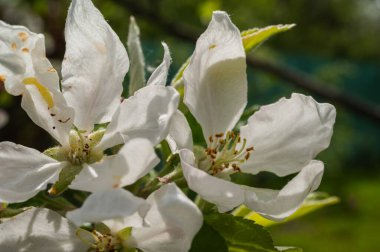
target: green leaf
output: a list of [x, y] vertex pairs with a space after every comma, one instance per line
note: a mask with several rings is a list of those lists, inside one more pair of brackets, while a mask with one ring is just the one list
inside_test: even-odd
[[175, 75], [171, 83], [171, 87], [172, 86], [176, 88], [182, 86], [182, 80], [183, 74], [188, 65], [189, 65], [191, 57], [190, 59], [189, 57], [183, 65], [182, 63], [182, 65], [178, 71]]
[[327, 193], [319, 192], [310, 193], [298, 210], [286, 219], [280, 222], [276, 222], [265, 218], [243, 205], [233, 211], [233, 215], [243, 217], [247, 219], [255, 221], [256, 223], [265, 227], [274, 225], [278, 224], [282, 224], [299, 218], [312, 212], [330, 205], [336, 204], [339, 202], [339, 198], [334, 196], [329, 196]]
[[71, 165], [64, 167], [61, 171], [59, 175], [58, 181], [56, 181], [52, 187], [48, 191], [50, 196], [58, 196], [64, 192], [72, 182], [82, 169], [81, 165]]
[[140, 31], [135, 19], [131, 15], [130, 21], [128, 37], [127, 43], [129, 56], [130, 60], [130, 67], [129, 72], [130, 76], [129, 89], [129, 96], [133, 95], [137, 90], [145, 86], [146, 81], [145, 78], [145, 66], [144, 57], [141, 45], [140, 38]]
[[208, 224], [204, 222], [202, 227], [193, 240], [192, 246], [189, 252], [228, 252], [228, 247], [224, 238], [209, 225]]
[[243, 43], [244, 48], [247, 53], [251, 51], [256, 48], [269, 38], [279, 33], [284, 32], [289, 30], [295, 26], [295, 24], [289, 24], [287, 25], [276, 25], [270, 26], [263, 28], [255, 28], [241, 32]]
[[205, 222], [212, 226], [226, 240], [229, 247], [230, 247], [230, 251], [273, 251], [277, 251], [273, 245], [273, 241], [268, 231], [267, 231], [261, 226], [254, 223], [253, 221], [245, 219], [228, 214], [214, 213], [203, 216], [205, 217]]
[[17, 209], [9, 208], [5, 208], [0, 210], [0, 219], [3, 218], [9, 218], [17, 215], [27, 210], [29, 208], [21, 208]]

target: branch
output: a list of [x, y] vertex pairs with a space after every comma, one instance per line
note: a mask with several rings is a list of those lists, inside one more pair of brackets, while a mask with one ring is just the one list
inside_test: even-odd
[[[256, 69], [270, 74], [293, 85], [313, 94], [320, 96], [329, 101], [335, 104], [338, 104], [347, 109], [360, 116], [363, 116], [377, 123], [380, 123], [380, 106], [378, 105], [370, 104], [358, 98], [342, 92], [337, 89], [329, 87], [329, 85], [313, 78], [306, 74], [298, 70], [261, 59], [248, 57], [247, 60], [248, 65]], [[171, 22], [160, 15], [158, 10], [155, 11], [144, 6], [140, 5], [138, 1], [130, 0], [120, 0], [116, 2], [121, 4], [135, 15], [150, 21], [153, 24], [169, 35], [177, 37], [177, 38], [195, 43], [200, 33], [198, 30], [184, 24]]]

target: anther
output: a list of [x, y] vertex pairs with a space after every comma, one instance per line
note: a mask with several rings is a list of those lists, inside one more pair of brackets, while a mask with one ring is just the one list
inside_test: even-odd
[[222, 133], [215, 134], [215, 137], [220, 138], [224, 136], [224, 135], [223, 131]]

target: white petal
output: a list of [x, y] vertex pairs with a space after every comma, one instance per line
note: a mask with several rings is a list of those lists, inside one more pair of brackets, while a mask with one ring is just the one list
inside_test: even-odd
[[131, 15], [130, 21], [127, 46], [128, 44], [128, 52], [130, 56], [130, 69], [129, 73], [130, 77], [129, 88], [129, 95], [133, 95], [137, 90], [145, 86], [146, 81], [145, 80], [145, 66], [144, 57], [141, 45], [140, 38], [140, 31], [135, 19]]
[[33, 33], [23, 26], [13, 26], [0, 21], [0, 75], [2, 78], [6, 88], [7, 92], [13, 95], [19, 95], [23, 93], [25, 89], [24, 85], [22, 82], [25, 78], [34, 77], [38, 78], [49, 90], [58, 90], [59, 88], [58, 75], [46, 57], [45, 48], [44, 35]]
[[132, 247], [136, 247], [146, 252], [184, 252], [189, 251], [192, 241], [195, 235], [199, 230], [203, 221], [202, 214], [195, 204], [184, 195], [181, 190], [177, 188], [175, 184], [168, 184], [153, 193], [148, 197], [147, 201], [151, 206], [144, 219], [146, 223], [146, 227], [140, 228], [133, 228], [131, 238], [127, 243]]
[[166, 85], [169, 69], [171, 62], [171, 58], [169, 49], [166, 43], [162, 42], [162, 46], [164, 47], [164, 57], [162, 62], [155, 70], [151, 75], [147, 83], [147, 85], [161, 85], [165, 86]]
[[256, 188], [236, 184], [210, 175], [194, 166], [195, 159], [192, 153], [188, 150], [180, 150], [181, 163], [185, 177], [190, 189], [198, 193], [201, 197], [210, 202], [215, 204], [220, 212], [225, 212], [231, 210], [240, 205], [244, 204], [252, 210], [272, 220], [281, 220], [287, 217], [296, 211], [308, 194], [313, 191], [319, 186], [323, 173], [323, 163], [314, 159], [299, 172], [281, 191], [276, 190]]
[[171, 87], [166, 87], [158, 85], [152, 85], [140, 89], [132, 96], [125, 100], [119, 107], [107, 128], [106, 132], [98, 146], [101, 149], [105, 149], [122, 143], [129, 138], [140, 137], [149, 139], [155, 144], [156, 144], [163, 140], [168, 134], [171, 118], [177, 109], [179, 101], [179, 95], [175, 89]]
[[276, 174], [282, 176], [297, 172], [302, 168], [321, 151], [328, 147], [333, 131], [333, 127], [336, 115], [336, 110], [331, 104], [323, 103], [317, 103], [312, 97], [294, 93], [290, 99], [281, 99], [277, 102], [273, 104], [261, 107], [260, 110], [250, 117], [246, 126], [241, 127], [241, 137], [247, 139], [247, 147], [253, 146], [255, 148], [249, 160], [241, 166], [242, 171], [255, 174], [261, 171], [268, 171]]
[[[122, 220], [126, 217], [128, 217], [139, 211], [143, 214], [145, 214], [145, 210], [148, 206], [144, 200], [135, 196], [129, 192], [123, 189], [110, 189], [104, 191], [93, 193], [84, 202], [81, 208], [75, 210], [67, 213], [67, 218], [78, 226], [79, 226], [85, 223], [98, 222], [115, 219], [111, 222], [117, 222], [115, 223], [107, 223], [112, 225], [111, 231], [116, 232], [129, 226], [116, 226], [118, 220]], [[128, 223], [121, 223], [128, 225]]]
[[228, 181], [214, 177], [207, 173], [202, 170], [198, 169], [195, 165], [195, 159], [194, 155], [191, 151], [184, 149], [179, 152], [181, 160], [181, 164], [183, 171], [184, 176], [190, 189], [191, 189], [200, 195], [204, 199], [212, 203], [216, 204], [220, 212], [225, 212], [231, 210], [237, 206], [242, 204], [245, 200], [244, 195], [244, 189], [240, 186], [229, 181]]
[[[24, 109], [35, 123], [47, 131], [63, 145], [68, 145], [66, 136], [71, 127], [71, 120], [66, 121], [69, 118], [73, 119], [73, 113], [72, 109], [68, 107], [59, 89], [59, 81], [57, 73], [49, 62], [46, 57], [44, 39], [43, 35], [30, 32], [27, 28], [20, 26], [12, 26], [0, 21], [0, 83], [4, 82], [7, 92], [13, 95], [19, 95], [24, 94], [22, 105]], [[65, 121], [64, 124], [58, 121]]]
[[191, 150], [193, 149], [193, 145], [192, 132], [186, 118], [180, 110], [177, 110], [174, 114], [171, 123], [169, 131], [169, 134], [166, 139], [172, 152], [174, 153], [180, 150], [181, 149], [187, 149]]
[[1, 142], [0, 145], [0, 202], [22, 202], [36, 195], [40, 191], [44, 190], [52, 178], [60, 172], [60, 170], [67, 164], [58, 162], [41, 153], [34, 149], [29, 148], [9, 142]]
[[289, 216], [297, 210], [309, 193], [317, 189], [321, 181], [323, 173], [323, 163], [320, 161], [312, 160], [283, 188], [280, 190], [276, 190], [253, 188], [247, 188], [246, 193], [246, 200], [245, 204], [251, 209], [269, 219], [275, 220], [279, 221]]
[[239, 30], [231, 21], [226, 13], [218, 11], [213, 13], [213, 17], [207, 29], [200, 37], [197, 42], [195, 50], [190, 62], [183, 75], [185, 87], [184, 102], [200, 124], [202, 128], [206, 141], [211, 134], [222, 133], [233, 128], [239, 119], [247, 102], [247, 92], [246, 59]]
[[74, 107], [76, 112], [75, 125], [81, 130], [92, 130], [93, 124], [100, 123], [109, 122], [120, 101], [122, 90], [122, 82], [129, 67], [129, 62], [126, 50], [117, 36], [90, 0], [73, 0], [71, 4], [66, 22], [65, 34], [66, 42], [66, 51], [64, 60], [62, 66], [63, 81], [62, 86], [64, 95], [70, 106]]
[[98, 177], [94, 177], [91, 173], [88, 166], [84, 166], [84, 168], [79, 175], [78, 175], [70, 186], [70, 188], [92, 192], [110, 189], [111, 188], [120, 188], [132, 184], [145, 175], [156, 166], [160, 162], [156, 154], [155, 154], [153, 145], [149, 140], [136, 138], [128, 141], [120, 150], [116, 155], [105, 157], [102, 161], [89, 165], [96, 173]]
[[27, 85], [26, 90], [23, 95], [21, 105], [22, 107], [35, 124], [46, 130], [52, 136], [63, 146], [69, 146], [69, 131], [71, 130], [74, 117], [74, 109], [67, 107], [66, 103], [61, 93], [57, 92], [52, 96], [54, 100], [54, 107], [48, 107], [48, 106], [44, 98], [41, 94], [36, 86], [32, 85]]
[[89, 248], [75, 235], [76, 227], [70, 223], [63, 217], [51, 210], [38, 208], [33, 208], [14, 217], [7, 219], [2, 219], [0, 223], [0, 243], [1, 251], [34, 252], [85, 252]]

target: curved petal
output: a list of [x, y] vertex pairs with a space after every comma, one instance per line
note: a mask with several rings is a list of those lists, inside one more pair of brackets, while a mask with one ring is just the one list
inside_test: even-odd
[[[109, 189], [109, 190], [93, 193], [84, 202], [81, 208], [68, 212], [66, 216], [70, 220], [78, 226], [79, 226], [85, 223], [108, 221], [109, 228], [115, 233], [122, 229], [131, 225], [131, 223], [123, 222], [123, 219], [141, 211], [142, 216], [146, 212], [144, 210], [149, 206], [143, 199], [136, 197], [129, 192], [123, 189]], [[140, 222], [142, 222], [141, 218]]]
[[147, 87], [149, 85], [161, 85], [165, 86], [166, 85], [169, 69], [171, 62], [171, 58], [169, 49], [166, 43], [162, 42], [162, 45], [164, 49], [164, 57], [162, 62], [155, 70], [151, 75], [147, 83]]
[[22, 105], [24, 109], [35, 123], [47, 131], [63, 145], [68, 145], [68, 140], [66, 137], [71, 127], [72, 120], [66, 120], [69, 118], [73, 119], [73, 110], [68, 107], [59, 89], [59, 79], [57, 73], [46, 57], [44, 37], [42, 34], [37, 34], [30, 32], [27, 28], [20, 26], [12, 26], [0, 21], [0, 83], [4, 83], [7, 91], [13, 95], [19, 95], [24, 94]]
[[119, 103], [122, 91], [122, 82], [129, 67], [129, 60], [125, 48], [115, 33], [104, 19], [101, 13], [98, 11], [90, 0], [73, 0], [71, 4], [66, 22], [65, 34], [66, 42], [66, 51], [64, 60], [62, 64], [62, 71], [63, 81], [62, 86], [65, 97], [69, 105], [76, 109], [75, 125], [81, 130], [92, 130], [93, 124], [109, 122]]
[[56, 212], [47, 209], [37, 208], [32, 208], [14, 217], [7, 219], [3, 219], [0, 223], [0, 246], [2, 251], [35, 252], [49, 252], [53, 251], [58, 252], [86, 252], [88, 248], [75, 234], [77, 228]]
[[237, 206], [242, 204], [245, 200], [244, 196], [244, 189], [240, 186], [229, 181], [228, 181], [214, 177], [207, 173], [202, 170], [198, 169], [195, 165], [195, 159], [194, 155], [191, 151], [184, 149], [179, 152], [182, 167], [184, 176], [190, 189], [191, 189], [200, 195], [204, 199], [208, 201], [217, 205], [219, 211], [222, 212], [230, 211]]
[[181, 149], [187, 149], [191, 150], [193, 149], [193, 145], [192, 132], [188, 122], [186, 118], [180, 110], [177, 110], [174, 114], [171, 123], [169, 131], [169, 134], [166, 139], [172, 152], [174, 153], [180, 150]]
[[247, 146], [253, 146], [254, 150], [249, 160], [241, 166], [242, 171], [255, 174], [261, 171], [267, 171], [275, 173], [276, 175], [283, 176], [297, 172], [302, 168], [321, 151], [328, 147], [333, 131], [333, 127], [336, 115], [336, 110], [331, 104], [323, 103], [317, 103], [312, 97], [299, 94], [292, 94], [290, 99], [281, 99], [277, 102], [273, 104], [261, 107], [260, 110], [250, 117], [246, 126], [241, 127], [241, 137], [247, 139]]
[[195, 235], [201, 227], [203, 220], [201, 212], [193, 202], [187, 198], [175, 184], [167, 184], [162, 187], [153, 193], [147, 198], [147, 202], [151, 204], [151, 207], [148, 211], [144, 219], [146, 227], [132, 229], [131, 237], [127, 242], [127, 247], [135, 247], [147, 252], [185, 252], [189, 251], [193, 239]]
[[26, 91], [23, 95], [21, 105], [22, 107], [35, 124], [46, 130], [52, 136], [63, 146], [69, 146], [69, 131], [71, 130], [74, 117], [74, 110], [66, 105], [66, 103], [61, 93], [57, 92], [53, 97], [55, 98], [53, 107], [49, 107], [46, 102], [43, 96], [37, 87], [33, 85], [26, 85]]
[[25, 89], [23, 82], [24, 78], [38, 77], [49, 90], [59, 90], [58, 74], [46, 58], [44, 36], [41, 34], [37, 34], [30, 31], [25, 27], [22, 26], [10, 25], [0, 21], [0, 74], [1, 80], [5, 85], [6, 91], [13, 95], [19, 95], [23, 93]]
[[152, 85], [140, 89], [132, 96], [125, 100], [119, 107], [107, 128], [106, 132], [101, 141], [96, 148], [103, 149], [103, 150], [122, 143], [128, 139], [136, 137], [146, 138], [152, 141], [154, 145], [160, 142], [167, 136], [172, 116], [177, 109], [179, 101], [179, 95], [175, 89], [171, 87], [166, 87], [158, 85]]
[[190, 62], [183, 75], [185, 88], [184, 102], [202, 127], [204, 137], [208, 142], [208, 136], [224, 132], [233, 128], [239, 119], [247, 102], [247, 92], [246, 59], [239, 30], [231, 21], [228, 15], [224, 12], [217, 11], [213, 13], [213, 17], [207, 29], [200, 37], [197, 42], [195, 50]]
[[257, 188], [240, 185], [212, 176], [194, 166], [195, 159], [192, 153], [188, 150], [180, 150], [180, 155], [183, 172], [190, 189], [198, 193], [201, 197], [210, 202], [215, 204], [220, 212], [225, 212], [231, 210], [239, 205], [244, 204], [252, 210], [262, 215], [267, 218], [274, 220], [281, 220], [287, 217], [296, 211], [308, 194], [318, 188], [323, 174], [323, 164], [321, 161], [313, 160], [308, 164], [281, 190], [276, 190]]
[[50, 158], [34, 149], [29, 148], [9, 142], [0, 142], [0, 160], [1, 164], [0, 169], [0, 202], [22, 202], [36, 195], [40, 191], [44, 190], [52, 178], [55, 177], [66, 164], [63, 161], [62, 163]]
[[156, 166], [160, 162], [156, 154], [155, 155], [154, 147], [150, 141], [145, 139], [136, 138], [128, 141], [126, 143], [120, 150], [118, 154], [106, 157], [100, 162], [85, 166], [79, 175], [78, 175], [70, 186], [70, 188], [93, 192], [110, 189], [111, 188], [120, 188], [132, 184], [145, 175]]
[[309, 193], [317, 189], [321, 181], [324, 169], [323, 163], [317, 160], [313, 160], [302, 169], [285, 187], [280, 190], [275, 190], [255, 188], [250, 188], [246, 187], [246, 199], [245, 203], [247, 207], [269, 219], [279, 221], [289, 216], [297, 210], [305, 199]]

